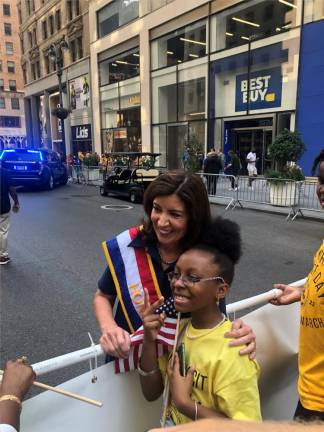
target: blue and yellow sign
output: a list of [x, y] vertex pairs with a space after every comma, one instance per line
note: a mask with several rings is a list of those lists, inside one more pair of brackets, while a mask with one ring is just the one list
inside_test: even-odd
[[249, 101], [249, 110], [266, 109], [281, 106], [282, 82], [281, 67], [277, 67], [269, 69], [250, 73], [248, 82], [248, 74], [244, 74], [236, 76], [236, 88], [235, 111], [247, 111], [248, 89], [250, 94]]

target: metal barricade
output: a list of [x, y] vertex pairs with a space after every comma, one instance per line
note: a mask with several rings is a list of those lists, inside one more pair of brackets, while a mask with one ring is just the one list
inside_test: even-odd
[[209, 197], [222, 198], [226, 203], [226, 210], [233, 209], [238, 205], [242, 207], [242, 205], [238, 199], [237, 194], [239, 187], [238, 183], [240, 178], [232, 175], [220, 174], [203, 173], [199, 173], [206, 187]]
[[315, 180], [309, 179], [305, 179], [307, 180], [303, 181], [300, 190], [298, 205], [295, 206], [293, 214], [290, 215], [293, 221], [299, 214], [304, 218], [304, 211], [317, 212], [323, 211], [318, 199], [316, 191], [317, 183]]
[[280, 179], [269, 179], [259, 176], [252, 179], [245, 176], [237, 177], [231, 175], [199, 173], [203, 180], [210, 198], [220, 199], [221, 203], [225, 198], [226, 210], [235, 208], [239, 205], [242, 209], [245, 203], [254, 203], [265, 207], [270, 206], [281, 208], [284, 213], [286, 208], [287, 219], [294, 219], [299, 215], [304, 216], [303, 210], [312, 211], [320, 211], [321, 207], [316, 196], [316, 182], [309, 180], [299, 181]]
[[104, 176], [104, 171], [102, 167], [96, 166], [74, 165], [72, 168], [72, 181], [75, 183], [98, 186], [102, 185]]

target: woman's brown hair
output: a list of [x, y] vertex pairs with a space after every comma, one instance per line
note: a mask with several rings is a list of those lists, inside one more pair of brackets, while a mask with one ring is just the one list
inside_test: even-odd
[[184, 203], [188, 217], [188, 224], [186, 236], [184, 236], [181, 249], [185, 250], [197, 243], [200, 239], [203, 227], [207, 225], [211, 219], [210, 206], [206, 189], [201, 179], [198, 175], [179, 170], [175, 170], [162, 174], [155, 180], [151, 183], [145, 192], [143, 205], [146, 215], [144, 219], [144, 235], [149, 241], [154, 242], [157, 240], [151, 220], [151, 215], [154, 199], [159, 196], [166, 196], [174, 194]]

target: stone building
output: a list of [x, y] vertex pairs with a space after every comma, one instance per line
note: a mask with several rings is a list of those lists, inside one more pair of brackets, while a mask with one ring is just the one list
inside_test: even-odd
[[[20, 34], [22, 53], [21, 61], [25, 86], [25, 109], [28, 144], [37, 147], [47, 147], [59, 152], [63, 155], [80, 151], [92, 151], [90, 87], [89, 53], [88, 0], [18, 0], [18, 7], [20, 22]], [[58, 119], [53, 112], [59, 105], [60, 100], [57, 70], [57, 62], [48, 55], [49, 49], [54, 47], [58, 48], [63, 37], [67, 43], [67, 49], [62, 49], [62, 95], [64, 108], [69, 109], [70, 113], [62, 126], [62, 120]]]
[[21, 54], [19, 38], [19, 33], [18, 12], [15, 0], [6, 0], [0, 4], [0, 108], [0, 149], [7, 147], [17, 147], [24, 146], [26, 142], [26, 135], [25, 126], [23, 93], [24, 89], [22, 71], [20, 62]]

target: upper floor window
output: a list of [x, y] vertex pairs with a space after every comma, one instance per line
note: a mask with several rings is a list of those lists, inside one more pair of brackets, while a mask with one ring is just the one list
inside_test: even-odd
[[16, 84], [16, 80], [9, 80], [9, 91], [16, 91], [17, 89]]
[[4, 32], [6, 36], [11, 36], [12, 34], [12, 27], [10, 23], [4, 23]]
[[0, 90], [3, 91], [4, 91], [4, 80], [2, 79], [0, 79]]
[[70, 45], [70, 49], [71, 57], [72, 62], [75, 62], [77, 59], [77, 53], [76, 44], [76, 40], [71, 40], [69, 44]]
[[27, 72], [25, 63], [22, 67], [23, 77], [24, 83], [26, 86], [27, 82]]
[[42, 33], [43, 39], [47, 39], [47, 22], [46, 20], [42, 22]]
[[13, 44], [12, 42], [6, 42], [5, 44], [6, 50], [6, 54], [8, 55], [12, 55], [14, 53]]
[[18, 11], [19, 23], [21, 26], [22, 22], [22, 13], [20, 8], [19, 6]]
[[11, 98], [11, 108], [14, 109], [18, 109], [19, 111], [20, 107], [19, 100], [18, 98]]
[[138, 48], [134, 49], [136, 50], [129, 51], [119, 55], [111, 58], [99, 63], [99, 74], [100, 86], [102, 86], [131, 78], [140, 75], [140, 60]]
[[71, 21], [73, 18], [73, 4], [71, 0], [68, 0], [67, 3], [67, 17], [68, 21]]
[[206, 22], [203, 20], [179, 29], [155, 40], [151, 44], [151, 54], [152, 62], [151, 66], [153, 70], [165, 67], [179, 64], [183, 62], [196, 59], [205, 56], [207, 51], [206, 30]]
[[23, 34], [21, 34], [20, 39], [21, 52], [24, 53], [25, 51], [24, 45], [24, 41]]
[[82, 40], [82, 36], [81, 36], [77, 38], [77, 43], [78, 57], [80, 60], [83, 56], [83, 49]]
[[55, 14], [56, 25], [56, 29], [59, 30], [61, 29], [61, 11], [59, 10], [57, 10]]
[[0, 72], [2, 72], [2, 60], [0, 60]]
[[33, 45], [33, 40], [32, 33], [30, 32], [28, 32], [29, 45], [31, 49]]
[[50, 35], [53, 35], [54, 31], [54, 18], [52, 14], [49, 18], [49, 29]]
[[36, 28], [34, 28], [33, 31], [33, 40], [35, 42], [33, 42], [35, 46], [37, 43], [37, 37]]
[[253, 41], [282, 33], [296, 26], [296, 20], [297, 12], [296, 0], [283, 1], [265, 0], [256, 0], [253, 2], [241, 2], [235, 7], [226, 10], [212, 17], [212, 24], [213, 34], [211, 38], [211, 52], [228, 49], [253, 42]]
[[79, 0], [75, 0], [75, 10], [76, 16], [80, 15], [80, 2]]
[[11, 15], [10, 8], [10, 4], [3, 4], [3, 15], [5, 16], [9, 16]]
[[110, 3], [101, 9], [97, 13], [97, 27], [98, 37], [100, 38], [112, 32], [118, 28], [126, 24], [135, 19], [139, 17], [139, 0], [126, 1], [124, 0], [117, 0]]
[[4, 97], [0, 97], [0, 109], [5, 109], [5, 98]]
[[12, 61], [8, 61], [7, 64], [8, 73], [15, 73], [15, 63]]
[[31, 13], [31, 2], [30, 0], [26, 0], [26, 6], [28, 15], [32, 14]]
[[20, 117], [12, 116], [0, 116], [0, 127], [20, 127]]
[[48, 55], [45, 54], [44, 57], [44, 62], [46, 74], [49, 74], [50, 72], [50, 60], [48, 56]]

